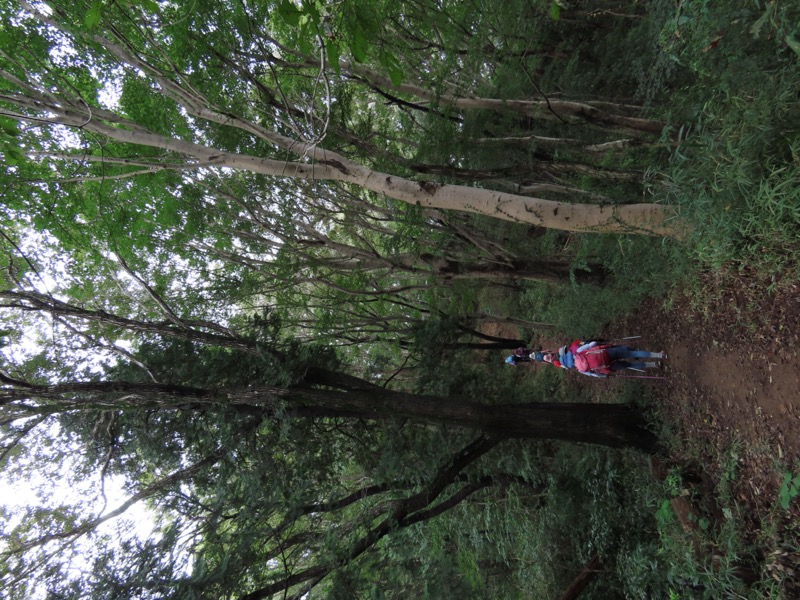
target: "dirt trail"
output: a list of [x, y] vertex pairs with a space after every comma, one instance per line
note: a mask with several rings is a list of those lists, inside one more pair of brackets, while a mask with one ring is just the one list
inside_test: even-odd
[[[704, 463], [732, 448], [739, 448], [740, 497], [757, 513], [774, 506], [781, 470], [800, 466], [800, 284], [785, 286], [770, 295], [761, 285], [740, 276], [723, 284], [709, 276], [705, 294], [714, 300], [698, 306], [688, 297], [680, 297], [669, 308], [654, 300], [647, 301], [625, 320], [614, 324], [604, 333], [609, 339], [639, 334], [643, 349], [668, 352], [663, 380], [649, 382], [659, 409], [678, 427], [680, 438], [693, 441], [688, 446], [695, 454], [674, 458], [696, 463], [711, 474], [720, 466]], [[594, 387], [600, 396], [622, 382], [590, 380], [576, 375], [577, 385]], [[696, 448], [707, 448], [705, 456], [696, 456]], [[498, 334], [514, 336], [519, 332], [507, 331]], [[568, 341], [559, 339], [550, 344], [556, 346]]]
[[741, 467], [748, 480], [755, 503], [762, 503], [774, 500], [775, 472], [778, 461], [790, 465], [800, 459], [800, 301], [797, 284], [770, 296], [745, 284], [719, 292], [715, 302], [699, 311], [685, 298], [668, 310], [653, 302], [647, 303], [624, 322], [616, 325], [611, 333], [633, 333], [643, 336], [647, 346], [668, 351], [669, 355], [664, 381], [659, 381], [655, 393], [656, 399], [679, 426], [684, 439], [705, 440], [709, 448], [724, 449], [736, 445], [741, 447]]
[[[736, 503], [747, 517], [746, 536], [764, 551], [768, 564], [767, 570], [785, 578], [788, 569], [795, 569], [800, 562], [796, 524], [800, 522], [800, 498], [795, 498], [789, 511], [776, 511], [778, 492], [784, 473], [800, 471], [800, 283], [769, 293], [754, 281], [740, 275], [722, 283], [709, 275], [704, 292], [712, 300], [699, 305], [688, 296], [680, 297], [668, 307], [655, 300], [647, 301], [625, 320], [613, 324], [603, 334], [609, 339], [635, 335], [641, 336], [641, 349], [668, 352], [662, 379], [644, 382], [652, 391], [655, 409], [674, 426], [673, 439], [686, 440], [685, 446], [672, 447], [670, 461], [699, 475], [703, 482], [701, 495], [714, 499], [720, 480], [734, 469], [731, 485]], [[594, 391], [601, 402], [623, 385], [623, 381], [589, 379], [571, 372], [567, 375], [577, 386]], [[800, 597], [800, 583], [787, 580], [787, 597]], [[549, 348], [566, 343], [566, 339], [542, 340]], [[763, 529], [771, 522], [775, 526], [768, 535]], [[737, 457], [735, 466], [730, 464], [732, 455]]]
[[[777, 509], [779, 489], [785, 472], [797, 473], [800, 468], [800, 293], [800, 285], [788, 286], [771, 295], [742, 279], [738, 285], [717, 286], [710, 280], [708, 289], [718, 289], [713, 302], [698, 309], [685, 297], [667, 310], [652, 300], [623, 322], [614, 325], [609, 335], [642, 335], [647, 347], [666, 350], [669, 355], [664, 379], [653, 382], [654, 400], [667, 419], [677, 426], [679, 439], [688, 440], [684, 448], [673, 448], [673, 460], [701, 474], [705, 498], [714, 499], [720, 479], [731, 473], [730, 457], [739, 456], [730, 486], [736, 502], [746, 517], [744, 536], [764, 553], [765, 576], [784, 581], [785, 598], [800, 598], [800, 580], [787, 574], [795, 572], [800, 561], [797, 525], [800, 520], [800, 499], [795, 498], [788, 511]], [[720, 464], [719, 457], [727, 457], [728, 465]]]

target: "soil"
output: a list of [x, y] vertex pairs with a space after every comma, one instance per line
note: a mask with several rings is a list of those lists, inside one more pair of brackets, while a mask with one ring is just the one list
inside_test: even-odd
[[[658, 379], [643, 382], [651, 388], [654, 408], [671, 430], [664, 437], [672, 442], [667, 450], [669, 466], [678, 466], [699, 489], [691, 491], [696, 509], [713, 518], [724, 519], [723, 513], [713, 509], [723, 482], [744, 522], [746, 541], [761, 551], [758, 577], [771, 577], [782, 581], [786, 598], [800, 596], [800, 496], [793, 499], [788, 511], [779, 507], [779, 491], [785, 474], [800, 471], [800, 284], [785, 284], [772, 291], [759, 280], [737, 272], [735, 276], [706, 276], [702, 304], [695, 295], [680, 295], [665, 305], [663, 300], [648, 300], [622, 322], [612, 324], [603, 335], [608, 339], [635, 335], [642, 337], [629, 345], [648, 350], [668, 352]], [[591, 389], [600, 402], [624, 383], [620, 381], [589, 379], [575, 374], [576, 385]], [[568, 340], [555, 340], [558, 346]]]
[[692, 440], [689, 451], [706, 448], [705, 456], [681, 455], [681, 449], [673, 448], [673, 453], [687, 462], [729, 453], [739, 447], [739, 472], [748, 485], [740, 493], [747, 495], [754, 509], [771, 507], [775, 496], [774, 471], [784, 465], [795, 466], [800, 459], [800, 297], [798, 284], [788, 286], [771, 295], [740, 278], [738, 287], [719, 288], [714, 302], [698, 309], [685, 296], [668, 309], [651, 300], [643, 305], [623, 323], [615, 324], [609, 335], [631, 332], [642, 336], [643, 344], [668, 353], [662, 379], [654, 383], [654, 395], [663, 412], [680, 430], [682, 439]]
[[[661, 379], [651, 382], [656, 411], [677, 430], [671, 433], [670, 460], [686, 472], [697, 474], [700, 485], [694, 504], [714, 505], [723, 480], [744, 519], [746, 540], [761, 550], [763, 576], [782, 581], [785, 598], [800, 598], [800, 497], [793, 499], [788, 510], [779, 508], [779, 491], [785, 474], [800, 471], [800, 284], [785, 284], [772, 291], [762, 282], [743, 273], [734, 277], [707, 276], [704, 288], [705, 304], [698, 304], [688, 296], [679, 297], [668, 307], [651, 299], [624, 321], [610, 327], [607, 336], [641, 335], [645, 349], [668, 352]], [[711, 515], [722, 520], [722, 514]]]

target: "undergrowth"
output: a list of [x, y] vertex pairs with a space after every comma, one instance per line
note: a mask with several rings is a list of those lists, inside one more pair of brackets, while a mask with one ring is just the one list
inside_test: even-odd
[[719, 2], [680, 3], [675, 15], [666, 24], [662, 33], [662, 49], [697, 75], [695, 83], [677, 91], [671, 115], [680, 123], [683, 140], [674, 148], [666, 173], [664, 200], [679, 206], [687, 223], [692, 251], [699, 264], [716, 270], [731, 265], [754, 269], [767, 277], [777, 274], [794, 281], [800, 274], [800, 109], [797, 98], [800, 87], [800, 59], [794, 41], [800, 19], [800, 8], [787, 3], [730, 1], [721, 6]]
[[[718, 293], [707, 281], [721, 273], [747, 273], [748, 285], [763, 286], [765, 294], [775, 282], [796, 282], [800, 276], [800, 102], [800, 3], [754, 0], [648, 1], [647, 18], [620, 25], [621, 21], [601, 21], [602, 27], [617, 27], [613, 32], [582, 29], [577, 36], [572, 59], [546, 72], [543, 85], [577, 98], [601, 94], [630, 97], [670, 124], [656, 149], [632, 150], [604, 157], [604, 164], [645, 172], [644, 201], [665, 203], [677, 208], [685, 236], [679, 240], [613, 235], [582, 236], [517, 229], [514, 244], [524, 255], [569, 257], [576, 270], [601, 264], [607, 275], [602, 286], [524, 284], [522, 294], [509, 294], [497, 312], [556, 325], [543, 339], [595, 336], [651, 296], [667, 302], [676, 289], [693, 289], [698, 297]], [[512, 587], [519, 598], [563, 590], [580, 567], [597, 552], [603, 557], [604, 573], [585, 591], [586, 598], [782, 598], [791, 588], [786, 569], [800, 535], [800, 522], [795, 513], [798, 493], [796, 470], [786, 470], [780, 495], [772, 514], [765, 516], [760, 537], [754, 538], [736, 491], [742, 480], [737, 468], [739, 447], [714, 449], [714, 473], [700, 479], [677, 468], [662, 482], [651, 477], [642, 456], [584, 447], [563, 447], [545, 462], [548, 490], [543, 506], [519, 523], [526, 534], [515, 539], [519, 553], [507, 550], [505, 561], [520, 560]], [[558, 370], [543, 370], [532, 378], [507, 368], [494, 384], [511, 396], [552, 401], [586, 400]], [[689, 526], [677, 521], [671, 500], [683, 497], [692, 501], [695, 511]], [[611, 401], [651, 403], [644, 389], [630, 384]], [[608, 71], [580, 69], [579, 54], [591, 51]], [[655, 424], [667, 444], [687, 446], [667, 423]], [[608, 186], [600, 191], [610, 197], [629, 198]], [[548, 552], [553, 561], [536, 561], [541, 552]], [[601, 48], [595, 43], [601, 37], [608, 42]], [[562, 24], [562, 33], [573, 25]]]

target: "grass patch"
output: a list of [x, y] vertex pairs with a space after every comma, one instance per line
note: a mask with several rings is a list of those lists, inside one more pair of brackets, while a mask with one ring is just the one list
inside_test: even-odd
[[800, 58], [786, 40], [792, 39], [800, 19], [799, 7], [777, 2], [717, 2], [681, 3], [662, 29], [661, 45], [665, 52], [696, 75], [695, 83], [678, 90], [672, 108], [673, 123], [681, 123], [684, 141], [674, 149], [666, 174], [664, 201], [679, 205], [690, 226], [691, 252], [701, 265], [717, 269], [733, 264], [754, 269], [768, 276], [779, 273], [794, 280], [798, 277], [800, 217], [800, 110], [797, 91], [800, 87]]

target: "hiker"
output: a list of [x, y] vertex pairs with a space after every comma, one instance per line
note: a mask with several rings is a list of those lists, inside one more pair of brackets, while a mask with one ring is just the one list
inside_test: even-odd
[[593, 342], [599, 342], [602, 340], [574, 340], [571, 344], [563, 346], [556, 352], [549, 351], [541, 352], [536, 352], [531, 355], [534, 361], [539, 362], [543, 362], [558, 367], [566, 369], [571, 369], [575, 367], [574, 362], [574, 355], [577, 349], [586, 344]]
[[517, 348], [513, 354], [508, 356], [505, 360], [506, 363], [515, 366], [520, 363], [532, 362], [532, 350], [521, 347]]
[[[536, 352], [531, 355], [534, 361], [547, 363], [561, 368], [570, 369], [574, 368], [583, 374], [595, 377], [607, 377], [618, 371], [629, 369], [643, 372], [648, 368], [658, 368], [659, 364], [653, 360], [663, 360], [667, 356], [662, 352], [652, 352], [634, 349], [626, 345], [610, 344], [606, 343], [602, 340], [575, 340], [570, 344], [561, 347], [557, 352]], [[640, 359], [654, 359], [646, 362]]]
[[597, 341], [592, 341], [579, 347], [572, 351], [575, 368], [580, 372], [586, 375], [596, 377], [608, 377], [616, 372], [628, 369], [643, 372], [649, 368], [659, 368], [659, 363], [654, 361], [666, 359], [666, 354], [662, 352], [651, 352], [632, 348], [626, 345], [608, 344]]

